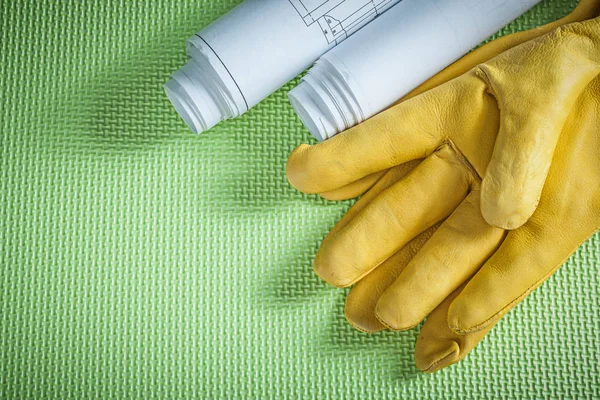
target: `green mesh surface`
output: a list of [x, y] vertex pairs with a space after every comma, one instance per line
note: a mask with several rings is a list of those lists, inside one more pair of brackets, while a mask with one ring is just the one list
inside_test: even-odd
[[[287, 86], [243, 117], [224, 124], [202, 136], [191, 135], [169, 104], [161, 88], [169, 74], [185, 62], [184, 40], [236, 4], [237, 0], [71, 1], [0, 0], [0, 398], [264, 398], [457, 398], [600, 397], [600, 280], [599, 276], [600, 236], [596, 235], [551, 279], [508, 316], [462, 364], [431, 376], [416, 372], [412, 353], [417, 331], [367, 335], [350, 329], [342, 314], [345, 293], [322, 284], [312, 272], [311, 262], [320, 240], [349, 207], [349, 203], [332, 203], [297, 193], [288, 186], [283, 172], [287, 155], [297, 144], [310, 140], [286, 100]], [[577, 1], [547, 0], [505, 31], [529, 28], [566, 14]]]

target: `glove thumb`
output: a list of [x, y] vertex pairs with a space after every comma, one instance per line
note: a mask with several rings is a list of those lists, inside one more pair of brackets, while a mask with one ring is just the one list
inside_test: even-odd
[[516, 229], [525, 223], [536, 209], [563, 126], [574, 104], [584, 89], [600, 72], [600, 18], [588, 21], [564, 26], [541, 38], [528, 42], [505, 53], [478, 68], [476, 73], [487, 82], [490, 93], [496, 97], [501, 113], [500, 128], [493, 154], [482, 181], [482, 214], [489, 224], [504, 229]]

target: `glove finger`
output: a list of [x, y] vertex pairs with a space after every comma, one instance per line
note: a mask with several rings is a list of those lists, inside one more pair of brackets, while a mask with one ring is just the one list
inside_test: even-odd
[[477, 186], [456, 210], [441, 226], [408, 265], [399, 277], [380, 298], [376, 308], [377, 317], [393, 330], [408, 330], [417, 325], [448, 296], [470, 278], [491, 256], [503, 240], [505, 231], [491, 226], [484, 220], [480, 210], [480, 192]]
[[[523, 225], [535, 211], [564, 125], [573, 107], [583, 91], [600, 72], [600, 58], [594, 44], [593, 25], [573, 24], [554, 31], [546, 36], [526, 43], [515, 50], [527, 54], [528, 59], [548, 59], [541, 69], [539, 62], [518, 64], [518, 75], [505, 66], [514, 65], [513, 52], [504, 53], [489, 63], [480, 67], [479, 74], [484, 79], [497, 99], [501, 113], [500, 126], [492, 156], [483, 178], [482, 191], [482, 212], [489, 224], [505, 229], [515, 229]], [[540, 102], [540, 90], [549, 101]]]
[[377, 172], [345, 186], [328, 192], [320, 193], [321, 197], [327, 200], [334, 201], [339, 201], [352, 199], [364, 194], [365, 193], [374, 186], [381, 177], [386, 174], [387, 170], [378, 172]]
[[[543, 213], [537, 212], [529, 222], [520, 229], [510, 232], [499, 249], [475, 275], [450, 307], [448, 320], [450, 328], [460, 334], [475, 332], [495, 323], [552, 275], [568, 258], [597, 229], [585, 225], [592, 225], [576, 218], [577, 224], [571, 228], [559, 225], [568, 218], [563, 215], [555, 215], [556, 208], [546, 207]], [[557, 232], [562, 232], [558, 238]]]
[[418, 252], [439, 226], [439, 223], [419, 235], [382, 264], [357, 283], [352, 289], [346, 298], [345, 315], [349, 323], [359, 330], [371, 333], [377, 332], [388, 328], [375, 316], [375, 309], [377, 302], [386, 289], [393, 283], [412, 259]]
[[338, 231], [344, 227], [366, 207], [384, 191], [404, 178], [420, 164], [423, 160], [415, 160], [387, 170], [375, 185], [363, 196], [358, 200], [355, 204], [334, 227], [329, 233], [327, 237], [332, 236]]
[[346, 287], [352, 285], [390, 257], [417, 235], [444, 219], [458, 206], [467, 194], [473, 179], [470, 171], [460, 160], [452, 148], [446, 145], [425, 160], [406, 177], [391, 187], [385, 190], [355, 216], [344, 226], [326, 238], [315, 258], [315, 273], [329, 283], [338, 287]]
[[476, 332], [464, 335], [458, 335], [449, 328], [447, 321], [448, 310], [451, 303], [465, 286], [463, 285], [444, 300], [428, 317], [420, 331], [415, 347], [415, 360], [417, 368], [422, 371], [428, 373], [432, 373], [457, 363], [465, 358], [469, 353], [487, 334], [492, 329], [494, 325], [490, 325], [486, 329]]

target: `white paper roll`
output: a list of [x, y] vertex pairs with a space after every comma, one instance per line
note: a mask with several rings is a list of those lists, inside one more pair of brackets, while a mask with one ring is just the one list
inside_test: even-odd
[[535, 5], [541, 0], [403, 0], [348, 40], [330, 51], [318, 60], [299, 86], [290, 92], [289, 97], [299, 117], [318, 140], [327, 139], [367, 119], [384, 110], [422, 83], [465, 54], [474, 47]]
[[247, 0], [190, 39], [187, 46], [189, 58], [188, 63], [165, 84], [165, 91], [176, 109], [193, 131], [197, 133], [207, 130], [222, 120], [239, 116], [254, 106], [307, 68], [319, 57], [401, 0]]

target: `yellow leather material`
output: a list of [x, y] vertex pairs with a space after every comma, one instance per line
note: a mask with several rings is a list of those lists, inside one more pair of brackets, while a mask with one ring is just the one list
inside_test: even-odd
[[507, 229], [515, 229], [527, 221], [535, 209], [549, 169], [557, 142], [566, 120], [575, 102], [585, 88], [600, 72], [600, 19], [580, 24], [572, 24], [557, 29], [540, 40], [534, 40], [522, 46], [516, 51], [508, 51], [480, 67], [480, 74], [487, 83], [488, 90], [497, 100], [502, 116], [494, 153], [486, 172], [482, 187], [482, 210], [487, 221], [492, 225]]
[[355, 182], [349, 184], [341, 188], [328, 192], [321, 193], [320, 196], [327, 200], [334, 201], [346, 200], [354, 198], [362, 194], [373, 186], [387, 171], [381, 171], [367, 176]]
[[[407, 330], [417, 325], [465, 281], [478, 271], [498, 248], [504, 238], [504, 231], [487, 224], [481, 215], [479, 200], [480, 190], [477, 183], [469, 195], [448, 219], [442, 225], [432, 237], [413, 258], [402, 273], [401, 278], [396, 280], [381, 297], [376, 307], [376, 315], [394, 330]], [[401, 304], [402, 312], [398, 312], [398, 304]]]
[[463, 335], [459, 335], [450, 329], [447, 322], [448, 309], [456, 297], [463, 290], [464, 284], [444, 300], [428, 317], [426, 322], [421, 329], [415, 345], [415, 360], [417, 368], [424, 372], [429, 373], [435, 372], [454, 364], [465, 358], [468, 354], [487, 334], [492, 329], [495, 324], [491, 324], [487, 327], [479, 331]]
[[[326, 237], [314, 261], [315, 271], [322, 279], [335, 286], [346, 287], [353, 284], [389, 258], [416, 236], [449, 216], [464, 198], [473, 179], [468, 168], [455, 157], [454, 152], [449, 146], [445, 146], [424, 161], [407, 176], [381, 193], [343, 227], [336, 230]], [[405, 219], [402, 215], [411, 215], [410, 219]]]
[[[549, 277], [579, 245], [600, 228], [600, 82], [598, 66], [600, 55], [600, 18], [566, 26], [515, 48], [460, 77], [402, 103], [334, 139], [315, 146], [301, 146], [290, 156], [287, 169], [289, 182], [306, 193], [332, 192], [374, 174], [383, 176], [325, 239], [315, 261], [315, 271], [328, 282], [341, 288], [356, 283], [347, 299], [346, 316], [355, 327], [371, 333], [385, 328], [408, 329], [429, 315], [416, 346], [417, 367], [430, 373], [461, 360], [506, 312]], [[524, 226], [508, 233], [487, 223], [485, 219], [505, 218], [500, 226], [518, 225], [531, 209], [536, 210]], [[490, 197], [499, 199], [499, 208], [489, 207], [485, 218], [480, 204]], [[598, 11], [598, 1], [585, 3], [587, 10]], [[545, 184], [541, 197], [535, 194], [540, 181]], [[490, 170], [503, 181], [489, 180]], [[507, 194], [502, 188], [505, 181], [512, 192]], [[517, 202], [514, 193], [521, 193]]]
[[[600, 228], [600, 77], [596, 77], [582, 92], [573, 107], [558, 141], [557, 148], [537, 210], [523, 227], [510, 232], [500, 247], [470, 281], [449, 308], [448, 321], [451, 329], [461, 334], [476, 331], [496, 322], [526, 296], [556, 271], [577, 248]], [[594, 21], [596, 30], [600, 33], [600, 21]]]

